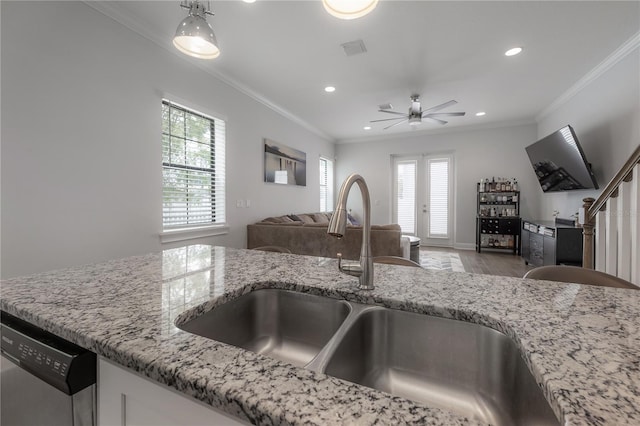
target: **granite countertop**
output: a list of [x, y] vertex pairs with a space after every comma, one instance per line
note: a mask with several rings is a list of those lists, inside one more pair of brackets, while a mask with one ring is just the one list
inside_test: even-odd
[[326, 295], [331, 297], [479, 323], [501, 331], [514, 339], [561, 423], [571, 425], [640, 424], [640, 291], [586, 286], [463, 273], [453, 273], [387, 265], [376, 265], [376, 290], [356, 291], [357, 279], [337, 272], [337, 261], [330, 259], [200, 245], [1, 281], [1, 309], [93, 351], [110, 360], [240, 418], [259, 424], [400, 424], [413, 423], [450, 425], [478, 423], [462, 416], [317, 373], [179, 330], [174, 324], [176, 317], [190, 308], [209, 309], [254, 289], [274, 287]]

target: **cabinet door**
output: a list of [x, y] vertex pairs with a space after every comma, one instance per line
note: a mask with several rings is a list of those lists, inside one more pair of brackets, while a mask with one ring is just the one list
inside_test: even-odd
[[544, 261], [544, 265], [556, 265], [556, 238], [544, 235], [543, 250], [544, 252], [543, 257]]
[[531, 233], [530, 238], [530, 264], [537, 266], [542, 266], [544, 263], [543, 252], [544, 248], [543, 241], [543, 235], [535, 233]]
[[168, 426], [172, 425], [191, 426], [247, 425], [248, 423], [213, 408], [179, 393], [171, 388], [160, 385], [101, 358], [99, 362], [98, 389], [98, 426]]
[[527, 229], [523, 229], [521, 235], [521, 243], [522, 257], [524, 258], [526, 262], [530, 262], [530, 233]]
[[576, 228], [563, 229], [559, 228], [558, 231], [556, 246], [556, 261], [560, 264], [582, 265], [583, 240], [582, 229]]

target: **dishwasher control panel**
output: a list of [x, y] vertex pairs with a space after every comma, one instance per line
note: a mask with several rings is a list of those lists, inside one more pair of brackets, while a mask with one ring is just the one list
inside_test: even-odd
[[96, 355], [89, 351], [54, 335], [27, 322], [2, 312], [1, 336], [1, 347], [3, 355], [26, 370], [67, 394], [72, 394], [94, 383], [96, 375]]
[[35, 366], [49, 372], [47, 373], [64, 376], [68, 370], [69, 364], [74, 357], [71, 355], [57, 352], [51, 348], [43, 347], [37, 342], [31, 341], [12, 329], [2, 326], [2, 349], [5, 354], [22, 363]]

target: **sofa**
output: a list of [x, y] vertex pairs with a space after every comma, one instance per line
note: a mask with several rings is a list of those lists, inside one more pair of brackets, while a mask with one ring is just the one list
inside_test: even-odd
[[[345, 236], [340, 239], [327, 234], [327, 229], [332, 213], [306, 213], [302, 214], [270, 217], [256, 223], [247, 225], [247, 248], [251, 249], [266, 246], [277, 246], [289, 249], [292, 253], [297, 254], [336, 258], [338, 253], [342, 253], [343, 258], [355, 260], [359, 259], [362, 241], [362, 226], [349, 214], [347, 230]], [[409, 241], [407, 237], [402, 237], [400, 226], [396, 224], [371, 226], [371, 247], [373, 256], [390, 256], [409, 257]]]

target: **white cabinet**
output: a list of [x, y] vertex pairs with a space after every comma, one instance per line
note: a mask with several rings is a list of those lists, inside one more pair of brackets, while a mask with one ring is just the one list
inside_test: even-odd
[[104, 359], [100, 357], [98, 368], [98, 426], [196, 426], [213, 425], [218, 426], [244, 425], [248, 424], [239, 419], [222, 412], [167, 387], [161, 385]]

